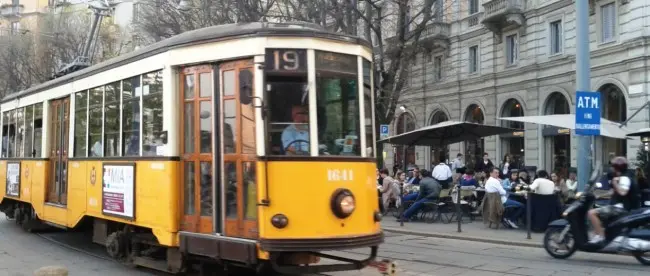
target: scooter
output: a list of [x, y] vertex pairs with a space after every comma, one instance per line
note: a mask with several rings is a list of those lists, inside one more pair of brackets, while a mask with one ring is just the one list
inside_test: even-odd
[[650, 265], [650, 229], [645, 229], [650, 223], [650, 208], [644, 206], [608, 224], [605, 230], [605, 240], [597, 244], [589, 242], [587, 219], [587, 214], [595, 202], [596, 198], [593, 192], [595, 188], [599, 188], [603, 185], [596, 181], [601, 171], [596, 170], [592, 175], [585, 192], [577, 194], [577, 199], [561, 214], [564, 218], [553, 221], [549, 224], [544, 237], [544, 249], [553, 257], [559, 259], [565, 259], [571, 256], [577, 250], [594, 253], [621, 254], [633, 255], [642, 265]]

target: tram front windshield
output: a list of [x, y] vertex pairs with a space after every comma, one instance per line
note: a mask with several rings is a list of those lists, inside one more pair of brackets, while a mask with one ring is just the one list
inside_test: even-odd
[[[320, 51], [315, 51], [315, 95], [310, 95], [310, 90], [307, 79], [307, 74], [277, 75], [267, 74], [266, 81], [267, 93], [265, 97], [267, 105], [269, 126], [267, 129], [269, 142], [267, 152], [271, 155], [310, 155], [312, 142], [310, 138], [310, 130], [315, 127], [317, 135], [318, 155], [323, 156], [333, 155], [340, 156], [361, 156], [361, 115], [359, 99], [358, 68], [356, 56]], [[314, 106], [310, 107], [310, 96], [316, 97]], [[310, 124], [310, 120], [315, 115], [317, 124]]]

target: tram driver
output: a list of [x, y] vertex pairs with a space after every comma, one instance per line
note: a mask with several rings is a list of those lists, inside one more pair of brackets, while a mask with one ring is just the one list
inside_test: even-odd
[[281, 138], [284, 150], [286, 154], [302, 154], [300, 155], [308, 154], [310, 146], [309, 143], [309, 116], [307, 107], [303, 105], [293, 105], [291, 111], [293, 123], [288, 126], [283, 130]]

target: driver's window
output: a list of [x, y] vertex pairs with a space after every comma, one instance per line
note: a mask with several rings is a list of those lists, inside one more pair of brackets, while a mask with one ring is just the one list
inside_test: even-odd
[[309, 143], [309, 110], [308, 106], [309, 102], [307, 81], [306, 77], [282, 77], [274, 76], [267, 78], [267, 96], [270, 119], [269, 136], [269, 150], [270, 155], [309, 155], [310, 144]]

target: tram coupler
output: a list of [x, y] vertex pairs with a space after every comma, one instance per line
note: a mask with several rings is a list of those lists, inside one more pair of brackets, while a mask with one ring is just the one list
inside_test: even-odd
[[396, 274], [396, 262], [386, 259], [384, 259], [380, 261], [373, 261], [367, 266], [375, 268], [382, 274], [380, 275], [395, 276]]

